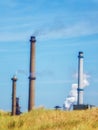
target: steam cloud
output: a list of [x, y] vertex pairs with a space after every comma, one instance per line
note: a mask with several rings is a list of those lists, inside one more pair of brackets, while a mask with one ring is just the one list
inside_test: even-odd
[[[73, 104], [77, 103], [77, 92], [78, 84], [72, 84], [72, 87], [70, 92], [68, 96], [64, 102], [64, 106], [63, 106], [65, 110], [70, 110]], [[83, 81], [83, 88], [86, 88], [84, 87], [89, 86], [89, 82], [88, 79], [90, 76], [86, 74], [84, 74], [83, 77], [84, 78]], [[77, 77], [77, 73], [75, 76]]]

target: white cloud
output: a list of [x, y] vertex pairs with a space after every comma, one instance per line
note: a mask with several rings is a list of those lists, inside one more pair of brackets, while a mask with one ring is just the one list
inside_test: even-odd
[[98, 3], [98, 0], [90, 0], [94, 3]]
[[[67, 38], [78, 37], [95, 34], [98, 33], [98, 27], [97, 25], [98, 21], [96, 15], [97, 17], [98, 12], [96, 11], [86, 12], [80, 11], [74, 12], [76, 11], [71, 12], [67, 10], [66, 11], [61, 9], [59, 13], [59, 10], [56, 15], [55, 11], [51, 12], [51, 10], [48, 10], [47, 13], [40, 11], [41, 5], [42, 7], [44, 3], [45, 5], [45, 0], [38, 1], [34, 1], [34, 7], [32, 8], [31, 3], [30, 5], [31, 0], [29, 0], [29, 2], [26, 0], [24, 2], [20, 2], [19, 0], [12, 1], [14, 0], [3, 0], [5, 1], [0, 1], [0, 4], [5, 7], [5, 5], [14, 6], [16, 6], [15, 10], [12, 13], [12, 10], [9, 10], [9, 14], [12, 14], [8, 16], [7, 17], [8, 14], [7, 13], [5, 18], [5, 16], [2, 16], [0, 24], [2, 25], [1, 28], [1, 34], [0, 41], [9, 41], [24, 40], [26, 36], [27, 38], [29, 33], [30, 36], [32, 34], [38, 35], [38, 39], [42, 40]], [[20, 7], [21, 4], [25, 4], [22, 6], [22, 10]], [[38, 8], [38, 12], [36, 13], [32, 13], [35, 12]], [[15, 30], [18, 30], [19, 32], [15, 32]], [[65, 5], [66, 2], [63, 1]], [[57, 4], [55, 1], [54, 4]], [[73, 0], [73, 2], [75, 1], [77, 0]], [[61, 16], [61, 12], [63, 13]], [[24, 13], [25, 11], [26, 13], [26, 14]], [[21, 37], [19, 36], [20, 34], [21, 36]], [[96, 1], [98, 0], [93, 0]], [[27, 2], [27, 7], [26, 5]]]
[[13, 7], [17, 6], [17, 3], [15, 1], [11, 0], [2, 0], [4, 1], [0, 1], [0, 5], [1, 5], [5, 7]]
[[98, 33], [98, 27], [96, 23], [94, 26], [94, 24], [86, 22], [80, 22], [78, 23], [73, 24], [75, 25], [70, 25], [67, 27], [57, 29], [51, 28], [53, 29], [40, 30], [38, 36], [39, 34], [39, 39], [51, 39], [66, 38], [79, 37], [83, 36], [90, 35]]
[[6, 34], [2, 33], [4, 34], [0, 33], [0, 42], [4, 42], [15, 41], [22, 41], [23, 39], [27, 39], [26, 38], [25, 34], [13, 33], [4, 33]]
[[43, 81], [38, 81], [39, 84], [63, 84], [73, 82], [70, 80], [50, 80], [46, 81], [47, 80]]
[[[36, 31], [35, 31], [34, 35], [39, 35], [36, 37], [40, 40], [52, 39], [67, 38], [78, 37], [90, 35], [96, 34], [98, 33], [98, 29], [97, 25], [90, 24], [85, 22], [81, 23], [76, 23], [73, 25], [71, 25], [67, 27], [61, 28], [56, 28], [58, 29], [52, 28], [52, 29], [47, 27], [40, 30], [40, 29]], [[9, 33], [5, 32], [1, 33], [0, 41], [12, 41], [23, 40], [27, 38], [25, 37], [29, 37], [27, 36], [33, 34], [33, 30], [31, 27], [31, 31], [29, 25], [30, 24], [23, 24], [22, 26], [18, 25], [21, 27], [16, 26], [18, 27], [13, 27], [12, 25], [12, 29], [14, 30], [14, 28], [23, 28], [23, 32], [21, 29], [21, 32], [16, 31], [18, 32], [15, 33], [13, 32], [7, 32]], [[27, 30], [27, 26], [29, 27]], [[8, 27], [9, 29], [11, 28], [9, 27]]]
[[[10, 26], [12, 25], [6, 27], [6, 28], [5, 27], [1, 27], [2, 30], [0, 36], [1, 34], [0, 41], [15, 41], [20, 40], [24, 41], [28, 36], [32, 34], [36, 35], [39, 40], [58, 39], [63, 38], [63, 39], [67, 38], [78, 37], [91, 35], [96, 34], [98, 33], [98, 27], [96, 23], [85, 22], [85, 21], [83, 22], [79, 22], [74, 24], [70, 24], [70, 25], [57, 28], [55, 26], [49, 27], [47, 24], [45, 27], [37, 29], [38, 30], [33, 31], [33, 26], [35, 25], [31, 26], [33, 25], [29, 23], [30, 24], [24, 23], [22, 26], [21, 24], [17, 25], [14, 27], [14, 25]], [[18, 29], [19, 27], [19, 31], [18, 33]], [[5, 30], [7, 29], [8, 27], [8, 30]], [[3, 30], [3, 34], [2, 32]]]

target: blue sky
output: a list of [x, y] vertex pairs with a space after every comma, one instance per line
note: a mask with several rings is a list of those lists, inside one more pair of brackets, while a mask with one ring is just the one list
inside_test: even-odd
[[68, 95], [70, 90], [73, 83], [77, 83], [77, 79], [74, 78], [74, 76], [77, 72], [78, 60], [77, 56], [79, 51], [84, 51], [84, 69], [85, 73], [89, 75], [90, 78], [88, 79], [90, 84], [89, 86], [85, 88], [84, 95], [84, 103], [88, 104], [92, 104], [98, 106], [97, 97], [98, 99], [98, 62], [97, 58], [98, 52], [98, 6], [98, 0], [53, 0], [55, 1], [49, 0], [4, 0], [0, 2], [0, 93], [0, 109], [11, 111], [11, 106], [12, 84], [11, 79], [14, 74], [17, 74], [18, 79], [17, 84], [17, 95], [20, 99], [21, 111], [26, 111], [28, 106], [28, 88], [29, 83], [28, 79], [29, 73], [29, 51], [30, 47], [29, 40], [31, 35], [35, 35], [37, 40], [36, 45], [36, 98], [35, 103], [37, 107], [41, 105], [45, 106], [47, 108], [52, 108], [56, 105], [62, 106], [64, 101]]

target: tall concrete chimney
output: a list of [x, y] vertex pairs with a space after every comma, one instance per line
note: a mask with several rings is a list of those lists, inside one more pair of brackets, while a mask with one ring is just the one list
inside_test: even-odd
[[83, 87], [83, 60], [84, 56], [83, 58], [83, 52], [79, 52], [78, 59], [78, 90], [77, 88], [78, 92], [78, 99], [77, 103], [78, 105], [82, 105], [83, 103], [83, 90], [84, 92]]
[[12, 83], [12, 115], [16, 115], [16, 85], [17, 77], [15, 76], [14, 75], [12, 79], [11, 77]]
[[28, 107], [28, 111], [32, 110], [34, 107], [34, 105], [35, 101], [34, 103], [35, 98], [34, 100], [35, 96], [35, 86], [34, 88], [35, 84], [35, 78], [36, 80], [35, 75], [35, 44], [36, 40], [34, 36], [31, 36], [30, 43], [30, 69], [29, 82], [29, 96]]

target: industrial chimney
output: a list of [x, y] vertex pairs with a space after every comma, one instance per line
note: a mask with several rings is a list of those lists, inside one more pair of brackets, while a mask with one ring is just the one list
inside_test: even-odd
[[34, 108], [34, 104], [35, 90], [35, 86], [34, 88], [35, 84], [35, 78], [36, 80], [35, 75], [35, 44], [36, 40], [34, 36], [31, 36], [30, 43], [30, 69], [29, 82], [29, 96], [28, 107], [28, 111], [32, 110]]
[[11, 78], [12, 82], [12, 115], [16, 115], [16, 84], [17, 78], [14, 74], [13, 78]]
[[78, 59], [78, 90], [77, 88], [78, 92], [78, 96], [77, 105], [83, 105], [83, 90], [84, 92], [83, 87], [83, 60], [84, 56], [83, 58], [83, 52], [79, 52]]
[[78, 84], [77, 93], [78, 95], [77, 100], [77, 104], [75, 105], [73, 105], [73, 110], [83, 110], [88, 109], [94, 107], [93, 105], [84, 104], [83, 100], [84, 86], [84, 81], [83, 77], [84, 79], [83, 65], [83, 58], [84, 60], [83, 52], [79, 52], [78, 59]]

